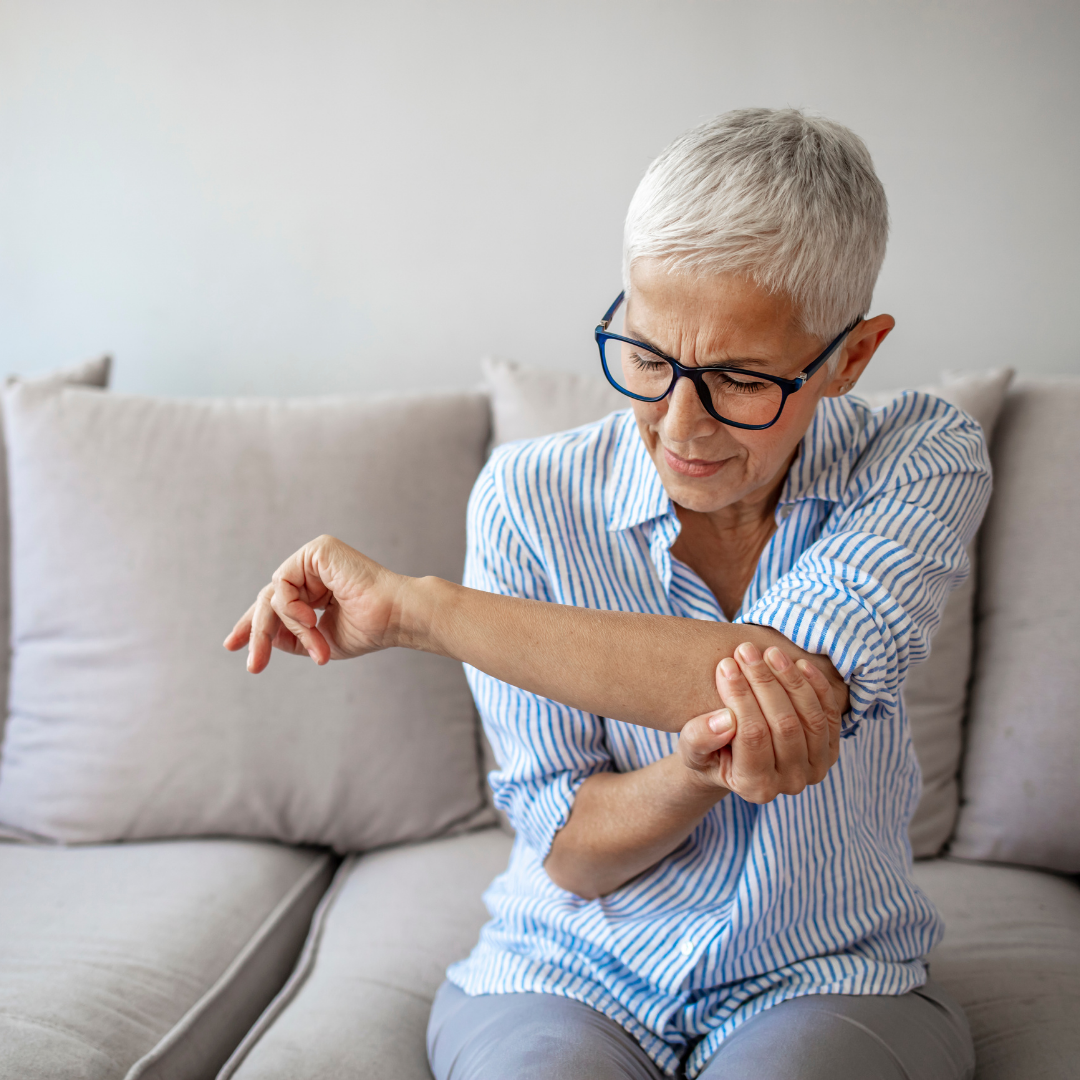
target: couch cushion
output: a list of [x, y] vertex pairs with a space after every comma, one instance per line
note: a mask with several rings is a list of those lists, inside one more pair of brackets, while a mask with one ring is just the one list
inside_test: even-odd
[[914, 878], [940, 909], [947, 925], [943, 942], [930, 956], [931, 975], [959, 1000], [968, 1017], [976, 1044], [977, 1080], [1062, 1080], [1076, 1075], [1080, 1054], [1080, 887], [1075, 881], [1032, 870], [965, 863], [948, 859], [915, 864]]
[[200, 1078], [213, 1075], [284, 982], [301, 949], [313, 913], [330, 880], [334, 863], [328, 854], [257, 842], [206, 840], [73, 848], [0, 843], [0, 1076], [14, 1080], [146, 1078]]
[[[974, 543], [970, 551], [973, 564], [971, 577], [952, 594], [943, 613], [930, 658], [910, 670], [903, 691], [909, 715], [913, 739], [923, 775], [923, 794], [908, 829], [915, 857], [936, 855], [951, 835], [959, 806], [958, 775], [962, 750], [962, 728], [967, 702], [973, 644], [973, 613], [976, 582]], [[505, 360], [489, 359], [484, 362], [485, 383], [492, 398], [494, 443], [533, 437], [589, 423], [616, 409], [627, 407], [628, 401], [599, 377], [536, 369]], [[924, 388], [965, 410], [980, 422], [990, 440], [1013, 372], [1007, 369], [975, 374], [945, 373], [939, 383]], [[859, 394], [875, 408], [894, 398], [899, 391]]]
[[995, 494], [983, 527], [978, 640], [963, 776], [963, 803], [951, 851], [958, 856], [1046, 867], [1071, 872], [1080, 872], [1080, 670], [1075, 647], [1080, 635], [1080, 578], [1073, 555], [1080, 531], [1080, 424], [1080, 379], [1021, 384], [1009, 395], [994, 444]]
[[[10, 663], [10, 545], [6, 453], [0, 424], [0, 740], [2, 740], [6, 720]], [[105, 356], [28, 381], [41, 385], [61, 385], [66, 384], [102, 388], [107, 387], [111, 363], [110, 357]], [[8, 376], [7, 385], [20, 381], [18, 376]]]
[[307, 539], [332, 532], [403, 573], [460, 577], [464, 552], [465, 505], [487, 441], [488, 405], [479, 393], [391, 398], [272, 401], [155, 399], [16, 387], [6, 392], [13, 535], [13, 656], [11, 713], [0, 763], [0, 821], [24, 833], [69, 842], [222, 834], [324, 844], [348, 851], [429, 836], [490, 815], [482, 796], [474, 707], [460, 663], [401, 649], [319, 669], [307, 659], [280, 655], [258, 678], [247, 674], [243, 657], [225, 652], [220, 642], [280, 562]]
[[506, 866], [512, 841], [497, 828], [372, 854], [344, 863], [316, 919], [297, 971], [219, 1075], [219, 1080], [289, 1080], [386, 1077], [396, 1080], [430, 1080], [425, 1051], [425, 1035], [431, 1002], [449, 964], [469, 954], [487, 917], [480, 894]]

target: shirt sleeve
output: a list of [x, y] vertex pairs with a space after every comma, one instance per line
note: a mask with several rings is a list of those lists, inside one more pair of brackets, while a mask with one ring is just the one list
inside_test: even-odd
[[[612, 769], [602, 718], [524, 691], [465, 664], [465, 672], [499, 768], [488, 776], [497, 806], [505, 812], [517, 833], [544, 859], [557, 832], [567, 822], [578, 787], [591, 774]], [[500, 467], [514, 447], [496, 451], [477, 481], [469, 502], [467, 551], [464, 584], [471, 588], [498, 594], [551, 601], [547, 577], [542, 564], [514, 524], [506, 503], [505, 485], [499, 482]]]
[[971, 571], [966, 548], [981, 522], [991, 491], [991, 470], [985, 440], [978, 424], [954, 406], [921, 395], [906, 395], [874, 421], [881, 426], [851, 470], [842, 501], [833, 508], [819, 539], [807, 548], [789, 571], [736, 621], [771, 626], [809, 653], [827, 654], [849, 686], [851, 706], [842, 724], [842, 735], [854, 735], [863, 719], [894, 711], [909, 665], [925, 660], [949, 592]]

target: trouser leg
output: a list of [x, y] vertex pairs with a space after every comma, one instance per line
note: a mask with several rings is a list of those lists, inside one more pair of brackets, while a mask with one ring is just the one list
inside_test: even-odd
[[437, 991], [428, 1028], [428, 1057], [435, 1080], [661, 1080], [662, 1075], [635, 1039], [620, 1026], [587, 1005], [554, 995], [529, 993], [469, 996], [448, 981]]
[[900, 996], [812, 995], [793, 999], [768, 1009], [748, 1021], [720, 1046], [699, 1076], [699, 1080], [971, 1080], [976, 1066], [969, 1026], [958, 1003], [933, 983]]

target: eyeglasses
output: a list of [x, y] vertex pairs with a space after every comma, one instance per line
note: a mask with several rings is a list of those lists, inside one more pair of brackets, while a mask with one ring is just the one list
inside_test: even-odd
[[605, 375], [614, 388], [633, 399], [655, 403], [670, 395], [680, 377], [691, 379], [705, 412], [724, 424], [751, 430], [766, 429], [777, 422], [789, 396], [802, 388], [823, 365], [861, 319], [857, 319], [840, 333], [794, 380], [761, 372], [720, 365], [688, 367], [644, 343], [609, 332], [608, 327], [626, 296], [621, 292], [594, 331]]

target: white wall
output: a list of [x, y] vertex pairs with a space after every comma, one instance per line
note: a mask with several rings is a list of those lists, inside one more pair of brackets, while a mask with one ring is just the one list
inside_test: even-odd
[[596, 368], [591, 329], [619, 286], [620, 219], [643, 168], [673, 135], [718, 111], [753, 104], [812, 107], [850, 125], [867, 141], [891, 199], [894, 234], [875, 303], [899, 324], [866, 380], [876, 386], [923, 381], [940, 369], [1010, 363], [1027, 373], [1080, 372], [1076, 319], [1080, 289], [1080, 6], [1075, 3], [744, 0], [740, 2], [619, 0], [531, 3], [317, 0], [130, 0], [0, 0], [0, 368], [30, 373], [105, 350], [115, 352], [118, 389], [169, 394], [287, 394], [471, 385], [480, 355], [492, 352], [559, 368]]

